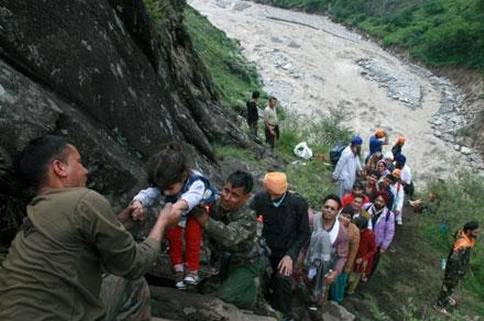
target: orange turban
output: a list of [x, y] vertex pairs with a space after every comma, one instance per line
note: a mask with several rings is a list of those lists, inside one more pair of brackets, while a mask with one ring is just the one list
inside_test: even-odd
[[385, 133], [383, 129], [379, 128], [377, 130], [376, 128], [375, 135], [378, 138], [383, 138], [385, 135]]
[[287, 185], [288, 187], [286, 174], [281, 172], [270, 172], [265, 175], [265, 176], [263, 180], [263, 184], [265, 188], [269, 193], [274, 194], [284, 194], [287, 190]]

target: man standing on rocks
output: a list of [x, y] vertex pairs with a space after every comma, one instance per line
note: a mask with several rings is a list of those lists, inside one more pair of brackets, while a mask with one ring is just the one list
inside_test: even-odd
[[252, 93], [252, 97], [251, 100], [247, 101], [246, 105], [247, 109], [247, 120], [250, 132], [256, 140], [258, 136], [258, 123], [259, 117], [257, 105], [258, 99], [259, 101], [260, 94], [257, 90]]
[[263, 182], [265, 190], [256, 194], [251, 204], [257, 215], [262, 215], [263, 221], [263, 227], [262, 236], [266, 241], [271, 251], [269, 259], [273, 270], [274, 271], [270, 282], [270, 286], [273, 291], [271, 302], [274, 308], [282, 312], [284, 316], [284, 320], [293, 320], [294, 317], [292, 309], [292, 276], [295, 262], [301, 249], [308, 239], [310, 234], [308, 220], [308, 207], [307, 203], [300, 195], [287, 191], [288, 185], [286, 175], [280, 172], [270, 172], [265, 175]]
[[344, 149], [332, 175], [333, 180], [337, 181], [339, 185], [338, 190], [338, 194], [341, 199], [345, 194], [346, 194], [351, 192], [354, 184], [356, 180], [357, 173], [362, 170], [361, 164], [359, 158], [361, 151], [361, 146], [363, 142], [360, 136], [354, 136], [351, 141], [351, 144]]
[[472, 221], [465, 224], [462, 229], [456, 233], [456, 238], [447, 260], [444, 279], [438, 298], [437, 303], [433, 306], [436, 310], [450, 317], [452, 315], [447, 311], [448, 306], [456, 306], [456, 301], [451, 295], [459, 282], [468, 270], [469, 266], [471, 251], [475, 244], [480, 231], [479, 225], [477, 221]]
[[[21, 175], [33, 186], [37, 188], [37, 195], [28, 206], [22, 229], [17, 235], [11, 246], [9, 253], [0, 270], [0, 320], [18, 321], [33, 320], [150, 320], [150, 306], [149, 289], [143, 275], [152, 265], [160, 250], [160, 243], [166, 227], [177, 223], [180, 217], [170, 214], [171, 206], [167, 206], [160, 214], [149, 236], [143, 243], [137, 244], [121, 223], [130, 223], [132, 208], [127, 208], [116, 217], [109, 203], [103, 196], [85, 187], [88, 170], [83, 166], [78, 149], [60, 137], [48, 135], [32, 141], [25, 149], [19, 166]], [[114, 274], [103, 278], [103, 271]]]
[[275, 143], [279, 138], [279, 133], [278, 118], [276, 110], [277, 102], [277, 98], [272, 96], [269, 98], [268, 105], [264, 111], [264, 116], [265, 132], [266, 142], [270, 145], [272, 150], [274, 149]]
[[226, 302], [231, 303], [242, 309], [253, 309], [257, 303], [261, 284], [261, 277], [266, 267], [264, 255], [257, 240], [257, 217], [247, 205], [253, 186], [253, 180], [251, 174], [241, 171], [236, 171], [227, 178], [221, 192], [221, 196], [210, 212], [210, 217], [207, 211], [200, 211], [194, 214], [199, 223], [204, 229], [206, 235], [210, 238], [212, 250], [220, 257], [227, 257], [228, 264], [224, 264], [225, 270], [220, 274], [227, 275], [221, 286], [217, 291], [217, 296]]

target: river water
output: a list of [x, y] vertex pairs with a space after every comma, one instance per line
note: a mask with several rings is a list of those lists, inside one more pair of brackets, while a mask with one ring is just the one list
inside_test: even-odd
[[413, 173], [420, 180], [435, 176], [442, 177], [454, 173], [458, 168], [481, 160], [471, 151], [454, 145], [446, 132], [464, 125], [463, 120], [456, 115], [442, 119], [443, 112], [452, 111], [460, 99], [459, 91], [447, 80], [437, 77], [427, 70], [396, 57], [373, 42], [364, 39], [358, 34], [330, 21], [327, 17], [291, 11], [239, 0], [188, 0], [189, 4], [207, 17], [215, 26], [224, 31], [230, 37], [240, 40], [243, 54], [248, 61], [255, 64], [262, 79], [266, 92], [276, 96], [289, 111], [313, 117], [333, 111], [346, 115], [345, 124], [361, 135], [366, 143], [376, 128], [385, 128], [389, 134], [391, 144], [384, 149], [389, 149], [398, 135], [406, 135], [407, 141], [404, 150]]

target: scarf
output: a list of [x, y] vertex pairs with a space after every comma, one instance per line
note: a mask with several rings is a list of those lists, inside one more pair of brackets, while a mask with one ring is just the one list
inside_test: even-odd
[[465, 234], [463, 230], [459, 230], [457, 234], [456, 240], [454, 244], [453, 250], [456, 251], [469, 248], [473, 248], [476, 242], [476, 240], [471, 238]]
[[277, 208], [281, 205], [285, 198], [287, 194], [287, 191], [285, 194], [278, 199], [272, 200], [272, 203], [275, 208]]
[[330, 237], [331, 242], [332, 246], [336, 240], [339, 233], [340, 225], [340, 223], [338, 219], [336, 219], [334, 224], [330, 231], [326, 231], [328, 232]]

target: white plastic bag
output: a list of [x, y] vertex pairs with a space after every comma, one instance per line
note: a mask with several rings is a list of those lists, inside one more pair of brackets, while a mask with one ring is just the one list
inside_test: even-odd
[[294, 149], [294, 154], [299, 157], [304, 159], [309, 160], [311, 157], [312, 159], [313, 154], [312, 150], [309, 148], [306, 142], [302, 142], [298, 144], [297, 144]]

